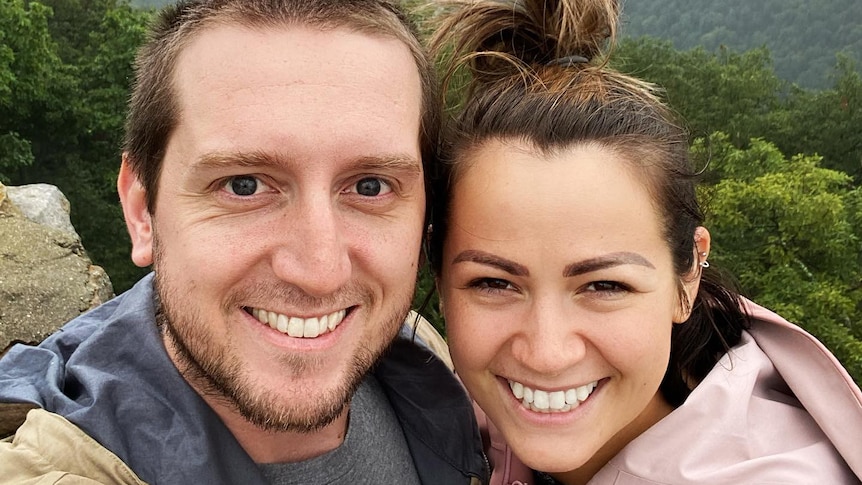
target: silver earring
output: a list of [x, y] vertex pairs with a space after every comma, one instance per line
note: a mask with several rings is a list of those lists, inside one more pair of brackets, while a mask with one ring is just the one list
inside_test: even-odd
[[706, 252], [701, 252], [700, 255], [701, 256], [705, 259], [699, 263], [699, 265], [703, 268], [709, 268], [710, 266], [709, 262], [704, 258], [706, 258], [707, 254]]

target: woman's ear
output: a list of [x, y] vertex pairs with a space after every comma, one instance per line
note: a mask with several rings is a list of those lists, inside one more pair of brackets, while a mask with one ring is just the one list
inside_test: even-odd
[[709, 255], [711, 242], [711, 237], [708, 231], [705, 227], [700, 226], [695, 229], [694, 235], [695, 241], [696, 256], [695, 261], [696, 265], [695, 269], [699, 275], [702, 268], [710, 267], [707, 261]]
[[132, 244], [131, 258], [138, 267], [145, 267], [153, 264], [153, 235], [152, 218], [147, 205], [146, 191], [131, 167], [126, 153], [124, 153], [117, 183], [117, 187], [123, 210], [125, 220]]
[[680, 295], [680, 300], [677, 312], [674, 316], [674, 323], [682, 323], [689, 319], [700, 286], [702, 271], [710, 265], [707, 261], [710, 250], [710, 235], [708, 231], [705, 227], [700, 226], [695, 229], [694, 236], [694, 250], [695, 252], [692, 266], [681, 282]]

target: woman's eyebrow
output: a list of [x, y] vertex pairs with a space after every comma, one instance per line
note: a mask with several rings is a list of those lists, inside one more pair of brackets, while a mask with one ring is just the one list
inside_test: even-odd
[[603, 269], [628, 264], [633, 264], [655, 269], [654, 265], [641, 255], [633, 252], [617, 252], [601, 256], [580, 261], [567, 265], [563, 272], [563, 277], [571, 277]]
[[457, 255], [453, 260], [453, 264], [464, 262], [471, 262], [484, 265], [492, 266], [515, 276], [529, 276], [529, 271], [525, 266], [504, 258], [499, 257], [490, 253], [478, 250], [465, 250]]

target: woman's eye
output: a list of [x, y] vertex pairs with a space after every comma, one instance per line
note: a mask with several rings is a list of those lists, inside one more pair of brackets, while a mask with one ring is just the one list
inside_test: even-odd
[[606, 293], [612, 293], [626, 291], [628, 290], [621, 284], [616, 282], [610, 281], [595, 281], [586, 286], [586, 290], [590, 291]]
[[359, 195], [367, 197], [375, 197], [387, 194], [393, 190], [387, 182], [375, 177], [367, 177], [360, 180], [354, 185], [353, 190]]
[[241, 196], [251, 196], [266, 190], [269, 188], [266, 184], [256, 177], [249, 175], [231, 177], [231, 178], [226, 181], [224, 187], [226, 191], [234, 195]]
[[515, 289], [513, 285], [506, 280], [494, 278], [481, 278], [472, 281], [469, 286], [480, 290], [493, 291], [498, 291], [511, 290]]

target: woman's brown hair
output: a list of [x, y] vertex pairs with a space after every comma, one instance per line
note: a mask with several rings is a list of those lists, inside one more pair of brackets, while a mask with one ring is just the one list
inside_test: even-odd
[[[439, 160], [432, 173], [432, 225], [429, 253], [432, 268], [439, 275], [448, 222], [450, 192], [469, 165], [470, 154], [492, 140], [515, 140], [532, 146], [536, 153], [546, 155], [581, 144], [595, 144], [620, 156], [647, 187], [663, 222], [665, 239], [671, 250], [683, 305], [691, 312], [687, 321], [673, 327], [669, 366], [661, 386], [665, 398], [676, 407], [689, 395], [691, 386], [702, 379], [729, 348], [738, 343], [748, 320], [739, 304], [739, 293], [713, 269], [697, 266], [695, 230], [704, 220], [695, 189], [698, 175], [689, 158], [687, 133], [660, 99], [655, 86], [611, 68], [607, 62], [616, 37], [620, 6], [617, 0], [480, 0], [447, 2], [431, 48], [442, 65], [445, 86], [467, 76], [459, 106], [451, 106]], [[701, 280], [695, 300], [688, 302], [682, 290], [684, 280], [699, 276]]]

